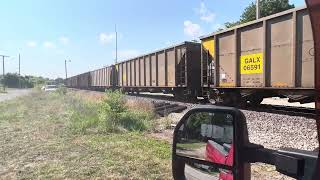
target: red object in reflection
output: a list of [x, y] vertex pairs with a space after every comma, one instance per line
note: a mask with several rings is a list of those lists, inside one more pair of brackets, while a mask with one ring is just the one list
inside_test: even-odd
[[233, 180], [233, 174], [231, 172], [227, 172], [221, 171], [219, 175], [219, 180]]
[[[206, 159], [214, 163], [222, 164], [230, 166], [233, 166], [233, 162], [234, 146], [235, 145], [231, 144], [230, 149], [231, 150], [226, 150], [225, 147], [211, 140], [210, 139], [207, 143], [206, 148]], [[233, 175], [231, 171], [227, 171], [221, 170], [220, 169], [219, 180], [233, 180]]]
[[234, 147], [232, 143], [229, 151], [225, 150], [223, 146], [213, 141], [209, 140], [206, 146], [206, 159], [210, 161], [215, 163], [222, 164], [230, 166], [233, 166], [233, 155]]

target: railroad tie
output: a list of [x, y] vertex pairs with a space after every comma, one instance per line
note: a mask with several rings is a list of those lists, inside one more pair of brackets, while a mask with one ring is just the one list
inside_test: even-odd
[[154, 107], [155, 111], [155, 113], [162, 117], [163, 117], [171, 113], [176, 113], [181, 112], [186, 109], [187, 109], [187, 106], [180, 105], [176, 103], [160, 102], [153, 102]]

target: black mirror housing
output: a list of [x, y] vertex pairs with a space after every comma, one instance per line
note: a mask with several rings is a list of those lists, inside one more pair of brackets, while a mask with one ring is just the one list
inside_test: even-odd
[[[205, 105], [203, 106], [199, 106], [190, 110], [185, 114], [177, 125], [174, 131], [172, 154], [172, 165], [173, 175], [175, 179], [184, 179], [184, 164], [192, 164], [192, 161], [201, 167], [211, 166], [220, 169], [225, 169], [227, 173], [223, 172], [220, 172], [220, 176], [231, 176], [238, 177], [244, 176], [238, 173], [242, 173], [245, 171], [239, 171], [236, 169], [244, 169], [243, 165], [239, 152], [241, 152], [244, 146], [249, 143], [245, 117], [241, 111], [237, 109], [229, 107], [224, 107], [209, 105]], [[192, 124], [191, 130], [187, 132], [187, 126], [189, 129]], [[198, 148], [192, 152], [192, 148]], [[207, 133], [209, 129], [211, 133]]]

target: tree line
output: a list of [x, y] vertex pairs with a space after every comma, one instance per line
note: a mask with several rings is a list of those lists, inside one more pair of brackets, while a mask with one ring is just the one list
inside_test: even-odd
[[[260, 0], [260, 6], [259, 4], [260, 10], [260, 16], [261, 18], [264, 17], [277, 13], [290, 9], [294, 8], [295, 7], [294, 5], [289, 3], [289, 0]], [[238, 25], [252, 21], [256, 19], [256, 1], [253, 1], [245, 8], [239, 20], [234, 22], [228, 22], [224, 24], [225, 28], [230, 28], [235, 26]], [[218, 30], [223, 30], [223, 28], [222, 28]]]
[[47, 84], [63, 84], [64, 80], [62, 78], [52, 79], [46, 78], [39, 76], [35, 76], [27, 75], [23, 76], [16, 73], [8, 73], [3, 76], [4, 75], [0, 75], [1, 85], [10, 88], [31, 88]]

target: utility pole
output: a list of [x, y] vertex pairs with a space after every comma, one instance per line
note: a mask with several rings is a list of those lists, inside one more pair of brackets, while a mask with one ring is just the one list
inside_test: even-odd
[[260, 0], [256, 0], [256, 19], [257, 21], [260, 17]]
[[116, 23], [115, 25], [115, 37], [116, 35], [115, 40], [115, 52], [116, 50], [115, 54], [116, 58], [115, 56], [115, 63], [117, 63], [118, 56], [117, 58], [118, 55], [117, 52], [118, 54], [117, 49], [117, 32]]
[[[65, 79], [67, 79], [67, 60], [65, 60]], [[71, 62], [71, 60], [68, 60], [68, 62]]]
[[21, 71], [20, 66], [21, 68], [20, 63], [20, 52], [19, 55], [19, 77], [21, 75], [20, 72], [21, 74], [20, 69]]
[[3, 90], [5, 91], [4, 79], [5, 77], [5, 64], [4, 66], [5, 57], [10, 57], [6, 55], [0, 55], [1, 58], [2, 56], [3, 64], [3, 77], [2, 75], [3, 83]]

